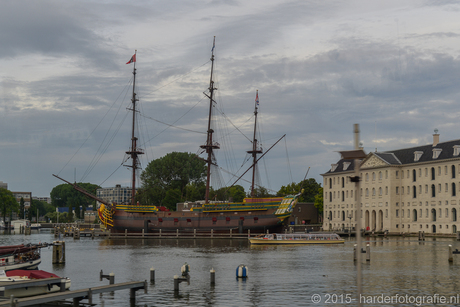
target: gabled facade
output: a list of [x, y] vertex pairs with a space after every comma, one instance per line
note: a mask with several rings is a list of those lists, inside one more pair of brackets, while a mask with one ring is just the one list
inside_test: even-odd
[[[435, 133], [433, 137], [433, 144], [384, 152], [371, 152], [360, 162], [360, 188], [359, 192], [361, 197], [360, 209], [362, 228], [372, 231], [388, 231], [392, 233], [416, 233], [420, 231], [427, 233], [456, 233], [460, 228], [458, 220], [458, 213], [460, 209], [460, 140], [456, 140], [439, 143], [439, 134]], [[349, 177], [354, 175], [354, 161], [341, 159], [331, 167], [329, 171], [323, 174], [324, 208], [324, 219], [323, 228], [334, 230], [354, 228], [357, 220], [355, 216], [356, 200], [355, 183], [351, 182]]]

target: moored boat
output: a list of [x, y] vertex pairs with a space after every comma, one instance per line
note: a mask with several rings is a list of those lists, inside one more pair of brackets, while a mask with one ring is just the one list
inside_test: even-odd
[[43, 245], [36, 245], [30, 244], [26, 245], [20, 244], [22, 245], [4, 246], [0, 246], [0, 269], [5, 271], [21, 269], [36, 269], [41, 262], [40, 248], [45, 246]]
[[341, 239], [339, 235], [334, 233], [331, 234], [327, 233], [298, 233], [278, 234], [268, 234], [262, 235], [255, 237], [249, 238], [250, 244], [256, 244], [271, 245], [269, 244], [278, 245], [282, 244], [293, 245], [318, 244], [337, 244], [344, 243], [344, 239]]
[[[52, 273], [41, 270], [19, 270], [1, 271], [0, 269], [0, 288], [3, 288], [0, 295], [4, 297], [9, 297], [12, 295], [15, 297], [26, 297], [39, 295], [61, 291], [61, 283], [64, 282], [65, 291], [69, 289], [71, 285], [71, 280], [68, 278], [62, 278]], [[34, 283], [34, 281], [38, 281], [40, 280], [45, 283]], [[12, 284], [15, 287], [11, 287]]]

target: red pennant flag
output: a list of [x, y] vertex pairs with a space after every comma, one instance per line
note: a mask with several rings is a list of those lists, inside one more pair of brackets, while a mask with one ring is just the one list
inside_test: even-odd
[[134, 54], [131, 58], [126, 64], [130, 64], [131, 63], [136, 62], [136, 54]]

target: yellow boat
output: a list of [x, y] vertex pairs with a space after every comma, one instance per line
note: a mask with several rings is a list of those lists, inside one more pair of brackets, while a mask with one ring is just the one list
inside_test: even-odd
[[330, 234], [320, 233], [290, 233], [288, 234], [268, 234], [257, 236], [258, 237], [249, 238], [250, 244], [261, 245], [274, 245], [279, 244], [293, 245], [316, 244], [337, 244], [344, 243], [344, 239], [341, 239], [339, 235], [334, 233]]

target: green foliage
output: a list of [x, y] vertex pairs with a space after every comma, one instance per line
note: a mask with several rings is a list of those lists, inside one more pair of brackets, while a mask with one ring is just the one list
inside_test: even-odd
[[12, 212], [18, 212], [19, 210], [19, 205], [14, 197], [12, 192], [6, 189], [2, 188], [0, 188], [0, 212], [2, 215], [5, 222], [7, 216], [10, 216]]
[[[268, 189], [267, 189], [263, 187], [256, 187], [258, 188], [254, 188], [254, 197], [257, 198], [259, 198], [272, 197], [276, 195], [269, 193]], [[247, 195], [247, 197], [251, 197], [251, 192], [249, 191]]]
[[[74, 189], [72, 185], [66, 184], [61, 184], [55, 187], [54, 187], [50, 194], [52, 204], [54, 208], [59, 207], [75, 207], [75, 212], [78, 218], [80, 218], [80, 206], [82, 206], [84, 212], [87, 207], [91, 205], [96, 206], [96, 201], [89, 197], [81, 193]], [[78, 185], [90, 193], [96, 196], [96, 190], [101, 187], [97, 185], [89, 183], [78, 183]]]
[[164, 205], [171, 209], [175, 208], [175, 202], [172, 208], [172, 204], [173, 200], [179, 202], [185, 200], [192, 201], [204, 198], [203, 187], [203, 183], [206, 172], [205, 162], [197, 157], [197, 155], [184, 152], [172, 152], [161, 158], [151, 161], [141, 175], [142, 186], [136, 195], [136, 199], [142, 203], [160, 205]]
[[225, 187], [217, 190], [210, 189], [210, 199], [218, 201], [225, 201], [242, 202], [246, 195], [243, 187], [239, 185], [235, 185], [230, 188]]
[[25, 208], [25, 202], [23, 198], [24, 197], [21, 197], [19, 206], [19, 210], [18, 214], [21, 218], [25, 216], [24, 212]]
[[204, 182], [201, 182], [197, 183], [192, 183], [187, 185], [186, 187], [185, 200], [188, 201], [192, 201], [201, 200], [205, 198], [205, 194], [206, 186]]
[[[317, 183], [314, 178], [310, 178], [299, 183], [292, 183], [286, 186], [282, 186], [278, 192], [277, 196], [293, 195], [299, 193], [303, 189], [304, 191], [299, 198], [299, 202], [314, 202], [316, 196], [319, 192], [320, 187], [321, 189], [321, 184]], [[321, 194], [322, 196], [322, 191]]]
[[323, 210], [323, 189], [321, 186], [318, 190], [318, 193], [315, 197], [314, 202], [314, 206], [318, 209], [318, 213], [321, 214], [322, 214]]
[[163, 205], [167, 208], [173, 211], [176, 209], [176, 204], [180, 202], [181, 202], [181, 193], [179, 189], [171, 189], [167, 191], [164, 199], [163, 200]]

